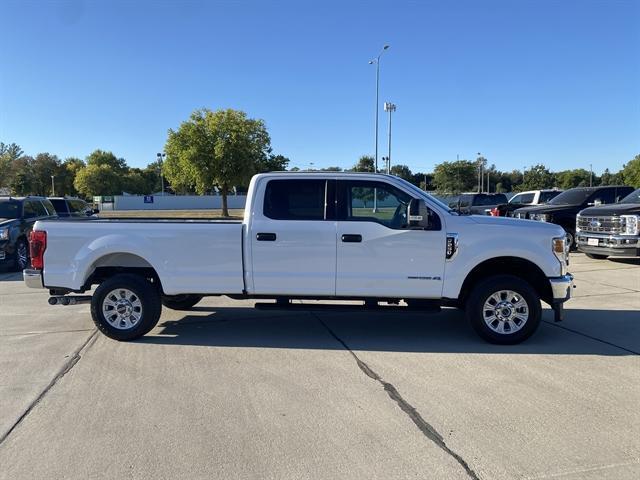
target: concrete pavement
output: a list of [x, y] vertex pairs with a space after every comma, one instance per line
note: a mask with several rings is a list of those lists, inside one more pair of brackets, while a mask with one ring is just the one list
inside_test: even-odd
[[26, 289], [16, 275], [0, 273], [0, 478], [367, 478], [510, 479], [514, 478], [617, 479], [640, 477], [640, 263], [636, 261], [595, 261], [577, 253], [570, 265], [578, 286], [563, 323], [555, 325], [548, 309], [539, 332], [522, 346], [501, 347], [483, 343], [464, 322], [460, 312], [448, 309], [437, 315], [407, 313], [282, 312], [253, 310], [251, 302], [233, 302], [224, 297], [206, 299], [190, 312], [164, 310], [160, 324], [148, 337], [133, 343], [117, 343], [95, 333], [87, 305], [49, 308], [46, 293]]

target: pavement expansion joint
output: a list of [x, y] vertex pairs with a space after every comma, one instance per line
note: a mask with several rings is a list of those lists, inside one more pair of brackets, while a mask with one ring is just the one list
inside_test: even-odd
[[31, 412], [35, 407], [55, 385], [58, 381], [66, 375], [77, 363], [81, 358], [81, 353], [92, 345], [97, 338], [98, 329], [95, 329], [77, 350], [70, 357], [54, 377], [38, 396], [31, 402], [27, 408], [6, 432], [0, 436], [0, 447], [11, 434]]
[[555, 322], [544, 320], [542, 322], [557, 328], [559, 328], [584, 337], [607, 345], [617, 348], [632, 354], [640, 355], [640, 352], [629, 349], [613, 343], [593, 336], [565, 326], [561, 325]]
[[310, 312], [324, 327], [354, 358], [361, 371], [370, 378], [381, 384], [388, 395], [410, 419], [422, 433], [426, 437], [458, 462], [465, 470], [469, 478], [476, 480], [481, 480], [478, 475], [459, 454], [455, 452], [446, 444], [442, 435], [420, 415], [420, 413], [409, 402], [404, 399], [395, 386], [390, 383], [383, 380], [376, 372], [357, 356], [349, 346], [317, 315], [313, 312]]

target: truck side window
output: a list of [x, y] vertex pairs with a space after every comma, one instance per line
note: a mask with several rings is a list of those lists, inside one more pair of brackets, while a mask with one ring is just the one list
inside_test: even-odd
[[341, 210], [339, 219], [350, 221], [366, 221], [375, 222], [394, 229], [401, 229], [405, 227], [407, 222], [407, 211], [411, 196], [392, 186], [381, 182], [367, 181], [349, 181], [340, 183], [343, 190], [341, 196], [347, 197], [338, 202]]
[[589, 200], [590, 203], [594, 203], [598, 200], [603, 204], [609, 204], [614, 203], [615, 198], [615, 190], [610, 188], [595, 192]]
[[33, 218], [37, 216], [36, 211], [32, 202], [30, 201], [25, 201], [23, 205], [25, 206], [23, 208], [24, 212], [23, 214], [24, 218]]
[[269, 218], [279, 220], [324, 220], [325, 212], [326, 180], [288, 179], [269, 180], [266, 187], [263, 210], [264, 215]]
[[470, 206], [470, 196], [468, 195], [461, 195], [459, 199], [459, 207], [462, 208], [466, 208]]

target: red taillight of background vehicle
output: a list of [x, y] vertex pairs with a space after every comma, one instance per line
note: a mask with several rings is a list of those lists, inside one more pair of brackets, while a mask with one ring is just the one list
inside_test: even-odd
[[44, 266], [44, 253], [46, 249], [47, 239], [46, 231], [32, 231], [29, 237], [29, 242], [31, 263], [31, 267], [34, 269], [43, 270]]
[[490, 210], [490, 215], [493, 216], [500, 216], [500, 213], [497, 207], [495, 207]]

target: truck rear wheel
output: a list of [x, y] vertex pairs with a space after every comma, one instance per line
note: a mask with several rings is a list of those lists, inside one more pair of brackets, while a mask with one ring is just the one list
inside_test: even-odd
[[135, 339], [144, 335], [154, 328], [160, 317], [162, 306], [158, 289], [146, 279], [138, 275], [126, 274], [119, 274], [108, 279], [98, 286], [92, 298], [91, 305], [92, 319], [99, 330], [107, 336], [113, 339], [122, 341]]
[[478, 284], [471, 292], [467, 301], [466, 315], [474, 329], [482, 338], [491, 343], [500, 344], [517, 344], [529, 338], [537, 329], [541, 320], [541, 312], [540, 297], [530, 284], [518, 277], [507, 275], [492, 276]]
[[183, 294], [185, 295], [163, 296], [162, 299], [162, 304], [166, 307], [175, 310], [189, 310], [199, 302], [203, 297], [199, 295]]

